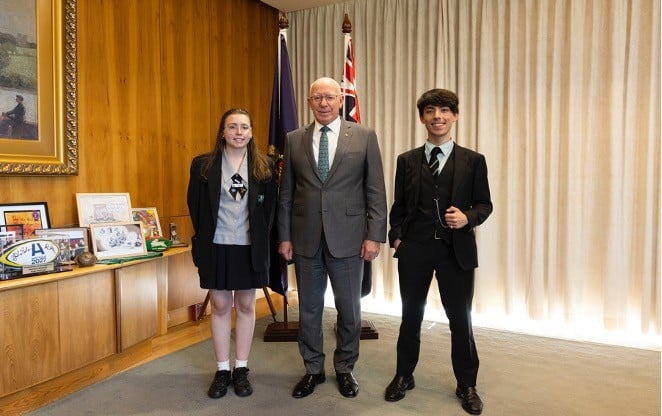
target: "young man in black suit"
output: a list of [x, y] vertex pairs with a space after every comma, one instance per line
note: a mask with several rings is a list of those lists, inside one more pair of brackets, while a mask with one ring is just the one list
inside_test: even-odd
[[476, 384], [479, 362], [472, 331], [471, 312], [474, 287], [474, 270], [477, 266], [477, 252], [474, 228], [484, 222], [492, 211], [485, 156], [455, 144], [450, 132], [459, 114], [457, 95], [450, 90], [434, 89], [424, 93], [417, 102], [420, 121], [427, 128], [428, 137], [425, 145], [401, 154], [397, 160], [394, 201], [390, 214], [389, 241], [398, 259], [399, 280], [402, 303], [402, 319], [397, 346], [397, 364], [396, 375], [385, 390], [386, 401], [400, 401], [415, 385], [413, 374], [419, 358], [421, 326], [428, 292], [434, 271], [436, 275], [439, 293], [448, 319], [451, 332], [451, 360], [457, 383], [456, 395], [461, 399], [463, 410], [476, 415], [482, 412], [483, 404], [476, 390]]

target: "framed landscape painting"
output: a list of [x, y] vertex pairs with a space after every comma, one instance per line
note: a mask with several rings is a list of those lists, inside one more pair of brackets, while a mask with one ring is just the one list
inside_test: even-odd
[[78, 173], [77, 125], [76, 20], [76, 0], [34, 0], [28, 1], [0, 0], [0, 113], [0, 175], [66, 175]]

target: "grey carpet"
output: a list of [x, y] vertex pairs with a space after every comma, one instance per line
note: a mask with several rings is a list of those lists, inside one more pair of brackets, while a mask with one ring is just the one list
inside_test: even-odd
[[[416, 388], [408, 392], [402, 401], [391, 403], [383, 401], [383, 391], [393, 376], [399, 317], [364, 313], [364, 318], [371, 320], [379, 332], [379, 340], [362, 340], [360, 358], [354, 372], [360, 384], [359, 397], [352, 399], [343, 398], [337, 390], [332, 364], [334, 309], [325, 309], [326, 322], [327, 382], [319, 386], [311, 396], [301, 399], [291, 398], [291, 389], [304, 371], [295, 342], [263, 342], [262, 336], [267, 325], [272, 322], [271, 317], [258, 320], [249, 365], [254, 394], [246, 399], [235, 396], [231, 389], [224, 398], [214, 400], [207, 398], [206, 391], [215, 371], [215, 360], [210, 339], [105, 380], [28, 414], [31, 415], [279, 415], [466, 415], [454, 394], [455, 385], [449, 358], [450, 335], [446, 324], [425, 321], [422, 330], [422, 354], [416, 373]], [[475, 328], [475, 337], [481, 361], [478, 390], [485, 403], [484, 415], [553, 415], [640, 416], [660, 414], [660, 351], [655, 351], [560, 340], [479, 328]], [[294, 310], [290, 320], [297, 320]]]

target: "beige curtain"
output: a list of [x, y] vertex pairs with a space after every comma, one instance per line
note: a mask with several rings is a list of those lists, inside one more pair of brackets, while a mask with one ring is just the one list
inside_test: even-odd
[[[563, 325], [620, 331], [658, 337], [660, 329], [660, 0], [357, 0], [334, 5], [289, 13], [289, 46], [301, 123], [312, 121], [305, 99], [311, 82], [322, 75], [341, 79], [343, 60], [342, 16], [347, 13], [353, 25], [358, 92], [363, 124], [374, 127], [381, 141], [388, 198], [391, 204], [396, 155], [425, 142], [425, 131], [419, 122], [414, 102], [423, 91], [437, 87], [455, 90], [460, 98], [460, 116], [454, 135], [459, 144], [473, 148], [486, 156], [495, 211], [477, 231], [480, 266], [476, 273], [475, 315], [507, 321], [523, 319], [531, 323], [557, 322]], [[398, 265], [385, 245], [375, 265], [373, 291], [365, 303], [385, 305], [379, 310], [399, 313]], [[437, 292], [430, 291], [428, 310], [442, 312]]]

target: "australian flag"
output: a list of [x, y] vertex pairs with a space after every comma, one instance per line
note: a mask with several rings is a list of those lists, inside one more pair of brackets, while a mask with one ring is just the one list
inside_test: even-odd
[[[356, 86], [356, 72], [354, 64], [354, 50], [350, 33], [345, 33], [345, 58], [342, 83], [341, 88], [344, 99], [344, 104], [341, 110], [341, 116], [346, 120], [361, 124], [359, 104]], [[364, 270], [361, 295], [366, 296], [371, 292], [372, 284], [372, 264], [368, 261], [364, 261]]]
[[[291, 70], [287, 48], [286, 29], [281, 29], [279, 33], [278, 52], [275, 68], [270, 115], [269, 145], [268, 153], [275, 163], [275, 171], [280, 184], [280, 178], [283, 166], [283, 155], [285, 139], [287, 133], [298, 128], [297, 113]], [[287, 263], [278, 253], [278, 244], [277, 227], [273, 226], [271, 234], [271, 261], [269, 281], [270, 289], [284, 296], [287, 303], [288, 274]]]
[[342, 93], [344, 97], [344, 104], [342, 110], [342, 116], [345, 120], [352, 121], [357, 123], [361, 123], [358, 97], [356, 87], [356, 74], [354, 64], [354, 51], [351, 37], [348, 32], [345, 36], [345, 58], [342, 84], [341, 82]]

